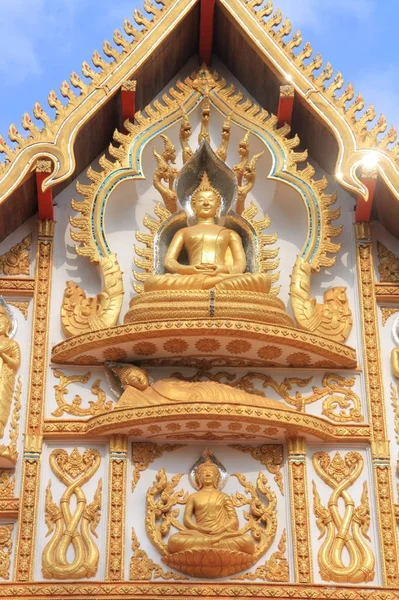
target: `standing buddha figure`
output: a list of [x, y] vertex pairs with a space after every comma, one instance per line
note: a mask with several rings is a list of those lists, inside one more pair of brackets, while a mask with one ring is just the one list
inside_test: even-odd
[[0, 303], [0, 438], [3, 437], [5, 428], [9, 417], [14, 390], [16, 373], [20, 365], [20, 348], [18, 343], [9, 337], [12, 326], [10, 318], [5, 307]]
[[[246, 257], [240, 235], [234, 230], [217, 224], [216, 219], [219, 214], [221, 203], [221, 195], [211, 184], [205, 171], [199, 186], [192, 195], [191, 206], [198, 222], [194, 225], [183, 228], [176, 232], [170, 244], [165, 257], [164, 265], [168, 273], [161, 275], [152, 275], [144, 283], [144, 292], [163, 290], [208, 290], [214, 288], [221, 290], [242, 290], [267, 294], [270, 290], [271, 282], [268, 275], [260, 273], [246, 273]], [[188, 254], [188, 264], [183, 264], [178, 261], [183, 248]]]

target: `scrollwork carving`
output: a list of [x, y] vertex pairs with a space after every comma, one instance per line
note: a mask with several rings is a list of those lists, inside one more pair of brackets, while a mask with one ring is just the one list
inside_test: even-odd
[[178, 444], [160, 445], [150, 442], [134, 442], [132, 445], [132, 455], [134, 468], [132, 482], [132, 490], [133, 492], [140, 478], [141, 472], [145, 471], [152, 462], [157, 458], [161, 457], [164, 452], [170, 452], [176, 449], [184, 447], [184, 445]]
[[[374, 577], [375, 559], [372, 550], [365, 540], [370, 540], [368, 533], [370, 522], [370, 509], [366, 482], [363, 483], [363, 490], [360, 504], [356, 507], [348, 490], [359, 477], [363, 470], [364, 459], [358, 452], [349, 452], [343, 457], [339, 452], [332, 458], [325, 452], [321, 451], [314, 454], [312, 460], [316, 472], [319, 476], [333, 491], [329, 499], [328, 508], [322, 505], [316, 485], [313, 480], [314, 512], [317, 519], [316, 523], [320, 531], [320, 538], [324, 538], [318, 553], [318, 560], [321, 578], [325, 581], [332, 581], [340, 583], [356, 583], [372, 581]], [[344, 514], [342, 515], [341, 501], [344, 507]], [[344, 555], [349, 556], [348, 560], [344, 559]]]
[[399, 282], [399, 257], [395, 254], [386, 248], [381, 242], [377, 241], [377, 251], [379, 260], [378, 269], [380, 276], [380, 282], [387, 283], [395, 283]]
[[54, 386], [55, 392], [55, 396], [58, 408], [51, 414], [56, 417], [61, 417], [64, 413], [76, 416], [88, 416], [110, 411], [113, 407], [113, 401], [107, 400], [105, 392], [101, 389], [100, 385], [101, 381], [97, 380], [91, 385], [91, 393], [98, 397], [96, 401], [89, 401], [89, 408], [82, 408], [82, 397], [76, 394], [69, 405], [65, 400], [65, 396], [68, 392], [69, 385], [73, 383], [87, 383], [91, 376], [90, 372], [83, 375], [77, 375], [67, 376], [60, 371], [54, 370], [54, 376], [59, 379], [59, 384]]
[[235, 444], [230, 447], [245, 453], [250, 453], [252, 457], [266, 467], [268, 472], [275, 475], [274, 479], [277, 484], [282, 495], [284, 495], [283, 476], [281, 470], [283, 463], [283, 446], [274, 444], [273, 445], [267, 444], [255, 447], [238, 445]]
[[31, 245], [31, 235], [28, 235], [19, 243], [14, 246], [7, 252], [0, 256], [0, 273], [7, 275], [24, 275], [28, 276], [30, 273], [30, 260], [29, 256]]
[[[48, 528], [48, 535], [52, 536], [42, 552], [42, 570], [44, 578], [67, 579], [80, 579], [94, 576], [97, 572], [99, 559], [99, 550], [92, 537], [97, 537], [96, 529], [100, 520], [102, 480], [98, 481], [92, 504], [88, 504], [82, 486], [91, 479], [98, 469], [101, 462], [101, 457], [99, 451], [92, 449], [86, 450], [82, 455], [76, 447], [69, 456], [65, 449], [56, 449], [50, 455], [50, 466], [57, 479], [66, 486], [58, 506], [53, 502], [50, 479], [46, 489], [45, 510], [45, 521]], [[70, 545], [74, 552], [72, 559], [69, 553]]]
[[6, 525], [0, 525], [0, 578], [7, 580], [11, 579], [10, 578], [10, 566], [12, 547], [13, 545], [12, 540], [13, 524]]
[[161, 566], [156, 564], [153, 560], [150, 559], [145, 551], [141, 549], [137, 536], [133, 527], [131, 539], [132, 541], [132, 551], [133, 553], [130, 562], [130, 580], [149, 581], [154, 578], [169, 580], [186, 580], [189, 578], [182, 575], [176, 574], [170, 571], [164, 571]]

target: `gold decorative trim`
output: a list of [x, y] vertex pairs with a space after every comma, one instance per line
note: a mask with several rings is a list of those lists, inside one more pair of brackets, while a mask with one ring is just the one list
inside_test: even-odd
[[154, 460], [162, 456], [164, 452], [171, 452], [177, 449], [184, 447], [182, 444], [160, 445], [150, 442], [133, 442], [132, 447], [132, 457], [134, 469], [133, 472], [131, 492], [134, 491], [140, 478], [141, 472], [145, 471]]
[[126, 489], [127, 485], [127, 459], [128, 440], [127, 436], [119, 435], [111, 436], [110, 442], [109, 473], [108, 522], [107, 552], [106, 575], [106, 580], [119, 581], [124, 579], [125, 528]]
[[5, 154], [6, 162], [0, 162], [0, 203], [6, 198], [21, 184], [35, 160], [45, 157], [55, 163], [54, 171], [43, 183], [44, 190], [64, 181], [74, 173], [75, 165], [74, 144], [77, 136], [85, 124], [93, 115], [120, 87], [124, 81], [130, 79], [141, 65], [147, 60], [149, 53], [159, 47], [166, 35], [181, 22], [196, 2], [196, 0], [166, 0], [159, 8], [149, 1], [144, 6], [146, 17], [137, 8], [134, 13], [134, 19], [140, 27], [136, 29], [127, 18], [124, 22], [124, 31], [127, 36], [132, 36], [132, 41], [123, 36], [119, 30], [115, 30], [113, 40], [116, 47], [105, 40], [103, 47], [104, 54], [112, 59], [111, 63], [106, 60], [96, 51], [92, 54], [92, 61], [97, 70], [95, 72], [85, 60], [82, 64], [82, 75], [92, 81], [88, 84], [73, 71], [70, 78], [72, 86], [78, 90], [78, 96], [73, 92], [67, 81], [63, 82], [60, 89], [63, 97], [67, 99], [66, 104], [62, 103], [52, 89], [47, 99], [50, 107], [55, 109], [56, 115], [53, 121], [38, 102], [34, 105], [33, 116], [44, 124], [43, 130], [38, 128], [28, 113], [23, 114], [22, 125], [30, 134], [24, 138], [13, 124], [9, 127], [8, 136], [15, 146], [11, 147], [0, 135], [0, 153]]
[[384, 303], [399, 304], [399, 285], [395, 283], [375, 283], [375, 291], [376, 299], [378, 303]]
[[121, 87], [121, 90], [127, 92], [136, 92], [137, 82], [136, 80], [127, 80], [125, 81], [124, 81]]
[[399, 582], [399, 568], [398, 561], [399, 553], [395, 519], [389, 454], [387, 446], [386, 416], [385, 412], [381, 357], [374, 283], [374, 272], [372, 248], [372, 227], [370, 223], [360, 223], [355, 225], [355, 229], [357, 244], [357, 266], [359, 281], [359, 288], [364, 356], [364, 362], [368, 410], [370, 420], [372, 444], [372, 451], [376, 490], [375, 494], [377, 503], [384, 582], [390, 587], [396, 587]]
[[29, 297], [33, 297], [35, 288], [35, 280], [32, 278], [10, 277], [5, 277], [7, 278], [0, 277], [0, 295], [6, 296]]
[[32, 350], [30, 366], [30, 379], [26, 417], [26, 432], [21, 491], [21, 515], [19, 523], [18, 540], [15, 562], [15, 581], [27, 581], [33, 577], [33, 567], [35, 558], [34, 543], [37, 515], [34, 507], [38, 504], [40, 480], [40, 465], [41, 447], [28, 447], [29, 440], [41, 438], [42, 419], [48, 361], [48, 335], [50, 320], [50, 302], [53, 262], [53, 247], [54, 221], [38, 221], [38, 237], [36, 255], [35, 297], [32, 330]]
[[14, 276], [19, 275], [30, 275], [30, 255], [31, 243], [32, 239], [30, 234], [20, 242], [14, 246], [7, 252], [0, 256], [0, 273], [2, 274]]
[[19, 433], [19, 425], [21, 406], [22, 380], [19, 375], [15, 390], [14, 397], [14, 405], [10, 424], [9, 441], [8, 445], [0, 444], [0, 461], [3, 465], [8, 466], [14, 465], [17, 461], [18, 457], [17, 449]]
[[51, 173], [53, 169], [53, 165], [52, 161], [48, 160], [38, 160], [36, 163], [36, 169], [35, 167], [36, 172], [41, 173]]
[[67, 600], [72, 596], [84, 598], [93, 597], [97, 600], [113, 600], [118, 597], [141, 599], [162, 600], [166, 598], [183, 600], [200, 597], [209, 598], [272, 598], [282, 600], [337, 600], [348, 598], [352, 600], [375, 600], [379, 597], [384, 600], [399, 600], [399, 591], [375, 586], [371, 588], [317, 585], [300, 586], [293, 584], [282, 585], [270, 583], [266, 585], [262, 583], [251, 584], [230, 582], [212, 583], [194, 581], [190, 582], [132, 582], [108, 583], [88, 580], [84, 582], [68, 582], [0, 583], [0, 596], [27, 600], [33, 598], [52, 598], [56, 595], [57, 600]]
[[294, 98], [295, 92], [295, 90], [293, 86], [291, 85], [281, 85], [280, 88], [280, 98]]
[[281, 471], [283, 463], [283, 446], [275, 444], [271, 445], [265, 444], [256, 447], [233, 444], [231, 447], [242, 452], [251, 454], [252, 458], [259, 461], [264, 466], [265, 466], [269, 473], [275, 475], [274, 479], [282, 495], [284, 496], [284, 492], [283, 475]]
[[13, 524], [7, 525], [0, 525], [0, 578], [7, 580], [9, 580], [10, 576], [10, 567], [12, 552], [12, 548], [13, 544], [12, 540]]
[[297, 437], [287, 439], [287, 443], [290, 489], [292, 530], [294, 558], [295, 579], [297, 583], [308, 584], [312, 582], [313, 574], [311, 547], [311, 532], [309, 516], [309, 506], [307, 490], [306, 447], [304, 438]]
[[28, 316], [29, 305], [29, 301], [9, 301], [8, 304], [13, 306], [19, 310], [23, 316], [25, 321], [27, 320]]
[[[58, 364], [79, 364], [78, 359], [80, 355], [111, 347], [119, 346], [125, 342], [129, 342], [129, 349], [134, 342], [142, 340], [147, 343], [167, 337], [199, 337], [208, 335], [211, 328], [213, 337], [234, 337], [242, 339], [258, 340], [267, 343], [283, 344], [290, 347], [306, 350], [315, 354], [321, 358], [333, 361], [339, 367], [352, 369], [357, 367], [356, 353], [354, 349], [320, 336], [300, 330], [238, 320], [215, 320], [194, 319], [190, 320], [149, 322], [120, 325], [109, 330], [97, 331], [79, 335], [55, 345], [52, 352], [52, 361]], [[131, 349], [128, 357], [135, 361], [145, 359], [145, 356], [138, 355]], [[267, 365], [269, 361], [265, 359], [257, 361], [257, 366]], [[226, 366], [227, 356], [224, 356], [221, 365]], [[234, 361], [239, 362], [238, 357], [233, 357]], [[157, 347], [153, 343], [154, 353]], [[104, 362], [101, 354], [100, 362]]]

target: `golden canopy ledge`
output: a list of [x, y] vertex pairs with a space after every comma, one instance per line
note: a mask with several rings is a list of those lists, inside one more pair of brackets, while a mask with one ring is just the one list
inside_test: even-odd
[[353, 348], [305, 331], [289, 327], [279, 327], [258, 322], [230, 319], [223, 320], [217, 319], [195, 319], [176, 321], [165, 320], [122, 325], [75, 336], [56, 345], [52, 351], [52, 361], [57, 364], [84, 365], [98, 365], [110, 360], [119, 360], [150, 365], [176, 365], [197, 366], [202, 363], [218, 366], [242, 366], [267, 367], [271, 366], [355, 369], [357, 365], [356, 353]]

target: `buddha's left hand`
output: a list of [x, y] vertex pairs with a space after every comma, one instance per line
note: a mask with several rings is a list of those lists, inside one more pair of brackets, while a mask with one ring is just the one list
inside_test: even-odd
[[229, 270], [227, 266], [223, 265], [204, 265], [204, 273], [205, 271], [207, 275], [213, 276], [221, 274], [229, 274]]

